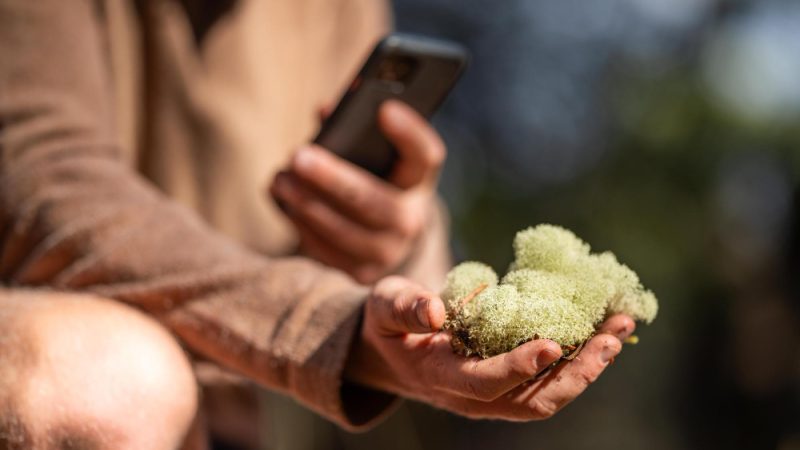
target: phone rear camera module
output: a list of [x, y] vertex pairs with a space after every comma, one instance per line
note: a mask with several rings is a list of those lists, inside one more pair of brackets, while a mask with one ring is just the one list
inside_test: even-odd
[[377, 78], [384, 81], [405, 83], [410, 79], [414, 72], [416, 67], [416, 63], [413, 58], [400, 56], [394, 56], [382, 62], [379, 67], [378, 70]]

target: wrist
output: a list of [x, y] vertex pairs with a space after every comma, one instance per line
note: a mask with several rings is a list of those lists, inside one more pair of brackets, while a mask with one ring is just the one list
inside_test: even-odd
[[344, 412], [350, 422], [358, 428], [368, 424], [371, 426], [389, 416], [401, 402], [389, 389], [384, 388], [377, 379], [381, 379], [379, 365], [375, 363], [380, 357], [371, 345], [365, 342], [363, 335], [364, 318], [362, 313], [360, 321], [344, 366], [342, 383], [340, 393]]
[[394, 374], [371, 339], [367, 337], [363, 314], [362, 319], [346, 360], [343, 374], [344, 380], [375, 389], [391, 392], [398, 392], [394, 380]]

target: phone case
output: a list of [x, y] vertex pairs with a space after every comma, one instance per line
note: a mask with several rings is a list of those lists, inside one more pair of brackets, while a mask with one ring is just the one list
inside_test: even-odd
[[463, 71], [468, 59], [468, 53], [464, 47], [452, 42], [403, 34], [392, 34], [380, 41], [356, 77], [332, 114], [324, 123], [314, 142], [380, 177], [388, 177], [398, 154], [380, 131], [377, 124], [377, 113], [381, 104], [388, 99], [398, 99], [408, 104], [422, 115], [429, 118], [444, 100]]

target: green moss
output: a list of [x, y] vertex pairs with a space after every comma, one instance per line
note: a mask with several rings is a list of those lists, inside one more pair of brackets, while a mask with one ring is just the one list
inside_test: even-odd
[[[613, 253], [591, 254], [589, 246], [568, 230], [552, 225], [540, 225], [519, 232], [514, 239], [515, 260], [499, 285], [494, 270], [480, 262], [467, 262], [456, 266], [448, 275], [445, 289], [442, 294], [448, 309], [448, 326], [453, 332], [455, 346], [464, 353], [488, 357], [509, 351], [521, 344], [534, 338], [549, 338], [566, 348], [578, 345], [590, 337], [605, 317], [611, 313], [624, 313], [649, 324], [656, 316], [658, 305], [654, 294], [644, 289], [635, 273], [628, 267], [618, 262]], [[468, 302], [463, 301], [482, 284], [489, 286]]]

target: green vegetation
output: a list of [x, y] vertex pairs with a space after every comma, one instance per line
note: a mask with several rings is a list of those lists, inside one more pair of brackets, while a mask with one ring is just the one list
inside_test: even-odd
[[636, 319], [650, 324], [657, 314], [658, 304], [653, 293], [643, 288], [638, 277], [630, 268], [618, 262], [612, 253], [591, 254], [589, 246], [571, 232], [560, 227], [545, 224], [518, 232], [514, 240], [515, 259], [501, 282], [491, 267], [478, 262], [465, 262], [455, 267], [448, 275], [443, 295], [448, 315], [447, 328], [453, 332], [454, 348], [466, 355], [475, 354], [485, 358], [506, 352], [532, 339], [545, 338], [555, 341], [568, 353], [592, 336], [598, 326], [608, 314], [625, 313]]

